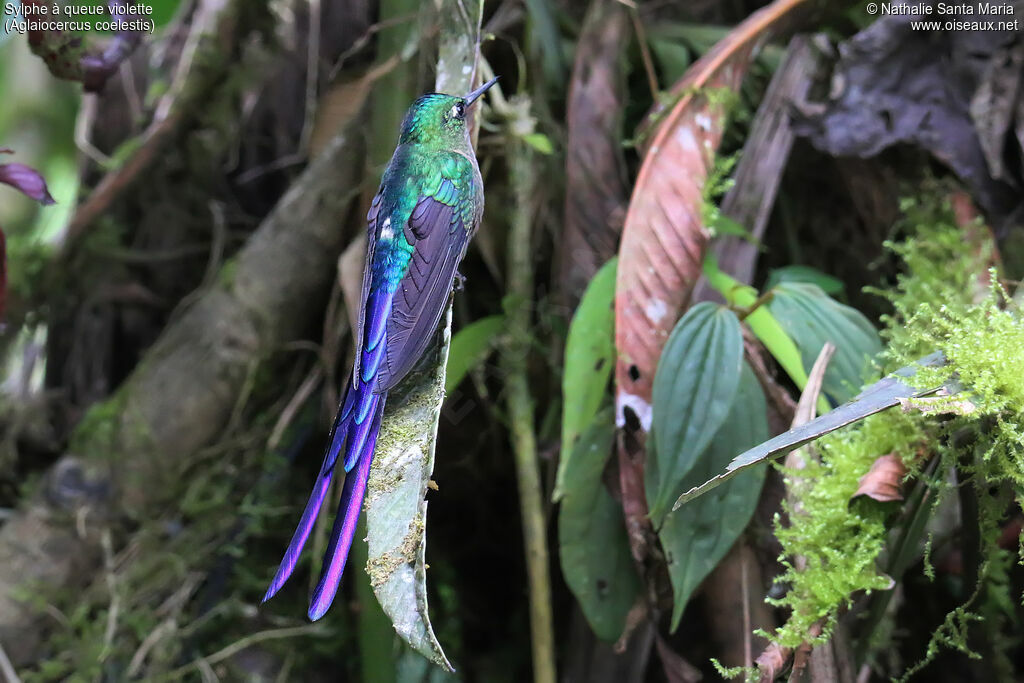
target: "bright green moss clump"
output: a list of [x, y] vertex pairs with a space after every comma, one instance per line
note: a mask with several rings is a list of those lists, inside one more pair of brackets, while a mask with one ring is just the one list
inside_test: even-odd
[[923, 436], [918, 417], [890, 411], [869, 418], [856, 427], [834, 433], [818, 441], [822, 462], [811, 461], [803, 471], [786, 471], [787, 488], [797, 494], [800, 510], [783, 505], [790, 518], [789, 527], [777, 522], [776, 536], [784, 548], [783, 562], [787, 569], [780, 579], [792, 586], [787, 594], [772, 604], [791, 608], [790, 620], [771, 637], [785, 647], [796, 647], [806, 640], [812, 625], [823, 619], [825, 626], [819, 639], [827, 639], [839, 608], [847, 604], [858, 592], [890, 588], [891, 580], [876, 569], [876, 559], [883, 550], [886, 539], [885, 516], [889, 511], [878, 505], [849, 506], [850, 500], [858, 488], [860, 479], [878, 456], [894, 452], [912, 455]]
[[[787, 507], [788, 525], [776, 524], [787, 570], [780, 578], [791, 586], [787, 595], [772, 603], [790, 608], [789, 621], [769, 638], [783, 646], [796, 647], [806, 640], [825, 641], [842, 609], [863, 593], [889, 588], [892, 580], [879, 571], [877, 562], [891, 537], [885, 524], [890, 511], [879, 505], [849, 504], [860, 480], [877, 457], [892, 452], [917, 461], [922, 452], [941, 458], [942, 472], [956, 467], [959, 482], [975, 486], [979, 518], [963, 522], [977, 527], [981, 543], [976, 586], [967, 587], [967, 601], [940, 623], [917, 671], [942, 648], [953, 648], [977, 657], [966, 645], [968, 624], [981, 623], [997, 669], [1007, 638], [1001, 636], [1011, 602], [1007, 578], [1009, 555], [994, 542], [1012, 496], [1024, 502], [1024, 326], [1019, 309], [1000, 286], [997, 271], [987, 268], [992, 248], [985, 229], [957, 227], [948, 207], [907, 201], [902, 205], [907, 219], [902, 231], [913, 235], [901, 243], [887, 245], [907, 264], [894, 289], [878, 292], [891, 301], [894, 313], [883, 318], [887, 348], [881, 359], [887, 372], [908, 365], [937, 350], [946, 354], [947, 366], [921, 369], [910, 381], [924, 390], [947, 384], [953, 391], [952, 397], [918, 399], [923, 412], [890, 410], [818, 441], [821, 462], [811, 461], [805, 470], [787, 472], [787, 488], [799, 503]], [[811, 638], [816, 623], [825, 626], [819, 637]]]

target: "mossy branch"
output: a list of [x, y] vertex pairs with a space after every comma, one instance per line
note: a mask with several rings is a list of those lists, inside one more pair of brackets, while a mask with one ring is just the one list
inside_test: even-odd
[[72, 435], [70, 451], [47, 475], [45, 485], [0, 530], [0, 637], [15, 665], [32, 660], [42, 643], [47, 618], [17, 598], [28, 576], [51, 591], [86, 583], [99, 567], [99, 536], [92, 527], [122, 514], [140, 517], [181, 487], [174, 486], [189, 458], [222, 434], [253, 365], [282, 343], [299, 337], [319, 315], [318, 301], [328, 292], [346, 232], [337, 228], [345, 216], [353, 194], [338, 191], [338, 187], [358, 187], [357, 167], [359, 136], [339, 135], [296, 181], [234, 259], [223, 266], [218, 282], [173, 320], [116, 394], [91, 410]]
[[501, 360], [506, 386], [505, 392], [511, 426], [512, 445], [515, 457], [528, 576], [534, 680], [538, 683], [554, 683], [556, 679], [548, 549], [534, 425], [534, 407], [529, 388], [527, 360], [531, 343], [530, 307], [533, 291], [533, 256], [531, 242], [535, 168], [532, 162], [533, 153], [524, 141], [510, 133], [507, 156], [513, 196], [513, 204], [508, 245], [507, 292], [511, 301], [508, 313], [508, 332]]

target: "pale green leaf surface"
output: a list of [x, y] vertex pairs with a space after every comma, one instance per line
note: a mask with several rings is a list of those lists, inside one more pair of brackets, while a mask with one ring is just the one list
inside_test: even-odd
[[[803, 365], [799, 349], [768, 309], [762, 305], [748, 315], [745, 320], [750, 329], [782, 367], [801, 391], [807, 383], [808, 378]], [[752, 287], [741, 283], [722, 271], [718, 266], [715, 256], [710, 251], [705, 258], [703, 265], [703, 272], [708, 281], [726, 300], [730, 305], [738, 308], [749, 309], [758, 301], [758, 291]]]
[[[756, 507], [765, 475], [765, 467], [760, 467], [728, 482], [707, 495], [693, 501], [668, 515], [658, 535], [665, 551], [674, 597], [671, 631], [677, 628], [684, 609], [694, 591], [728, 551], [747, 525]], [[688, 488], [699, 485], [727, 466], [734, 454], [766, 439], [769, 435], [763, 392], [752, 370], [744, 362], [736, 395], [728, 416], [707, 449], [684, 479], [683, 485]]]
[[444, 394], [445, 368], [449, 347], [451, 314], [450, 307], [445, 319], [441, 347], [428, 350], [425, 362], [393, 390], [382, 421], [368, 483], [365, 501], [368, 550], [367, 570], [373, 590], [381, 606], [392, 622], [398, 635], [416, 651], [445, 669], [453, 670], [434, 634], [429, 620], [425, 579], [426, 504], [425, 497], [433, 468], [437, 426]]
[[559, 511], [559, 547], [562, 570], [567, 584], [577, 599], [588, 622], [596, 635], [605, 641], [615, 641], [624, 629], [626, 615], [642, 589], [631, 558], [621, 507], [608, 493], [602, 481], [602, 473], [614, 443], [614, 421], [612, 411], [607, 408], [592, 422], [575, 445], [573, 457], [567, 460], [566, 487]]
[[703, 302], [691, 308], [678, 323], [669, 338], [660, 359], [653, 384], [652, 430], [656, 443], [654, 457], [649, 459], [645, 487], [652, 521], [657, 529], [672, 502], [681, 490], [683, 481], [727, 417], [737, 391], [743, 354], [742, 332], [735, 314], [719, 305]]
[[593, 421], [601, 405], [614, 365], [614, 297], [617, 259], [613, 258], [598, 270], [586, 289], [571, 322], [567, 337], [562, 384], [563, 405], [561, 435], [561, 456], [557, 472], [553, 500], [558, 501], [564, 493], [567, 469], [575, 451], [575, 445], [581, 434]]
[[844, 287], [843, 282], [837, 278], [826, 274], [812, 267], [803, 265], [791, 265], [773, 269], [770, 273], [764, 286], [764, 290], [770, 290], [774, 287], [784, 282], [802, 282], [816, 285], [829, 295], [840, 293]]
[[494, 346], [495, 340], [505, 325], [505, 316], [499, 314], [486, 317], [466, 325], [453, 336], [448, 360], [445, 393], [450, 393], [456, 388], [470, 371], [485, 359]]
[[859, 391], [871, 360], [883, 349], [875, 328], [859, 311], [836, 301], [827, 295], [815, 283], [785, 282], [776, 287], [770, 306], [771, 312], [800, 349], [804, 369], [811, 368], [825, 343], [830, 342], [836, 346], [836, 352], [827, 369], [823, 384], [823, 391], [836, 402], [846, 401]]
[[553, 154], [554, 150], [553, 144], [549, 137], [541, 133], [531, 133], [523, 136], [523, 140], [533, 148], [542, 154], [549, 155]]

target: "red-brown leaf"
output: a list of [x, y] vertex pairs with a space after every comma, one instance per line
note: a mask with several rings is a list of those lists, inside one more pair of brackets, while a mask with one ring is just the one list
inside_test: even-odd
[[907, 469], [901, 457], [894, 454], [879, 456], [872, 465], [868, 473], [861, 477], [858, 489], [853, 495], [852, 500], [862, 496], [866, 496], [880, 502], [902, 501], [901, 484], [907, 472]]
[[619, 356], [616, 369], [618, 425], [625, 426], [628, 406], [646, 432], [650, 425], [650, 401], [655, 368], [668, 335], [688, 303], [694, 285], [699, 275], [708, 234], [701, 220], [702, 189], [725, 125], [721, 99], [708, 95], [721, 88], [737, 91], [759, 45], [799, 8], [806, 6], [808, 0], [777, 0], [742, 22], [689, 69], [672, 91], [680, 98], [661, 122], [648, 147], [628, 208], [619, 255], [616, 301], [616, 344]]
[[790, 649], [782, 647], [776, 643], [770, 643], [761, 654], [757, 657], [755, 662], [760, 672], [760, 679], [761, 683], [770, 683], [776, 679], [784, 670], [792, 653]]

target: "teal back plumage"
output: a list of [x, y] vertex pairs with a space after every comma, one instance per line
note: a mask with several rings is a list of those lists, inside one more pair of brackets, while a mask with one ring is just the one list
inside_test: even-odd
[[406, 229], [396, 230], [393, 226], [408, 226], [409, 219], [417, 204], [424, 198], [431, 198], [457, 212], [463, 229], [471, 236], [478, 226], [483, 207], [483, 188], [475, 155], [472, 148], [463, 98], [446, 94], [430, 93], [417, 99], [409, 109], [402, 123], [398, 146], [383, 175], [379, 193], [384, 214], [381, 230], [369, 237], [376, 241], [370, 285], [371, 291], [381, 288], [394, 291], [406, 273], [414, 250], [412, 243], [417, 240]]

